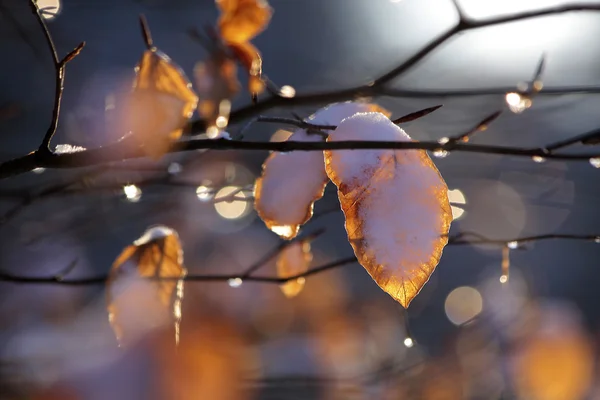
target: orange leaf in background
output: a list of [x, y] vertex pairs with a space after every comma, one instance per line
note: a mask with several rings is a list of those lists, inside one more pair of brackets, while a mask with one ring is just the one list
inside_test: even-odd
[[[168, 227], [158, 226], [147, 230], [142, 237], [124, 249], [115, 261], [109, 275], [106, 292], [109, 321], [120, 344], [133, 342], [148, 332], [172, 322], [175, 330], [175, 343], [179, 341], [179, 326], [181, 319], [181, 303], [183, 296], [183, 278], [188, 273], [183, 266], [183, 254], [177, 233]], [[175, 278], [172, 280], [152, 280], [152, 278]]]
[[[359, 262], [382, 289], [406, 308], [426, 283], [440, 260], [452, 219], [446, 184], [426, 152], [422, 150], [371, 150], [357, 151], [346, 150], [342, 151], [325, 151], [325, 162], [327, 175], [338, 188], [338, 196], [346, 221], [345, 225], [349, 241]], [[328, 137], [328, 141], [354, 140], [409, 141], [410, 137], [381, 113], [363, 113], [344, 119]]]
[[[273, 153], [263, 162], [262, 174], [256, 181], [254, 195], [255, 199], [254, 206], [259, 216], [268, 228], [285, 239], [290, 239], [296, 236], [300, 227], [312, 217], [314, 202], [322, 197], [327, 181], [322, 154], [318, 152], [293, 152], [289, 153]], [[344, 102], [332, 104], [319, 110], [307, 119], [310, 123], [325, 125], [336, 125], [346, 118], [360, 112], [366, 112], [380, 110], [387, 112], [376, 104], [356, 102]], [[293, 141], [323, 141], [322, 137], [315, 134], [309, 134], [305, 129], [298, 129], [287, 139]]]
[[169, 57], [156, 50], [146, 50], [143, 55], [136, 69], [137, 73], [130, 98], [124, 110], [123, 120], [126, 131], [130, 131], [137, 140], [144, 148], [148, 156], [157, 159], [167, 152], [174, 141], [180, 138], [186, 124], [191, 117], [198, 102], [198, 97], [191, 88], [191, 84], [181, 69], [171, 61]]
[[161, 399], [186, 400], [210, 399], [219, 400], [242, 400], [250, 397], [252, 393], [246, 383], [258, 373], [259, 367], [255, 352], [251, 350], [239, 329], [227, 321], [214, 318], [193, 319], [183, 333], [178, 351], [173, 351], [168, 339], [157, 338], [158, 342], [152, 343], [152, 348], [155, 352], [156, 366], [155, 370], [159, 375], [156, 380]]
[[[311, 247], [309, 241], [297, 241], [284, 248], [279, 255], [276, 263], [277, 269], [277, 276], [281, 278], [285, 278], [303, 273], [307, 271], [312, 260]], [[286, 282], [279, 286], [286, 297], [291, 298], [299, 294], [302, 290], [305, 284], [305, 277], [301, 277]]]
[[262, 59], [260, 53], [256, 47], [249, 42], [252, 39], [266, 28], [271, 18], [272, 10], [269, 6], [266, 0], [216, 0], [217, 5], [221, 11], [221, 15], [218, 22], [221, 37], [226, 44], [245, 67], [249, 75], [248, 89], [253, 96], [262, 93], [265, 88], [265, 84], [261, 77], [262, 71]]
[[225, 42], [241, 44], [252, 39], [266, 28], [270, 21], [273, 11], [266, 0], [216, 0], [216, 4], [220, 9], [222, 13], [218, 22], [220, 33]]
[[[198, 105], [199, 114], [207, 121], [207, 128], [214, 127], [218, 129], [226, 127], [229, 116], [229, 111], [231, 100], [239, 90], [240, 86], [237, 76], [237, 67], [234, 61], [226, 57], [223, 52], [215, 51], [207, 61], [197, 63], [194, 68], [194, 77], [196, 82], [196, 86], [201, 100]], [[223, 110], [223, 104], [229, 105], [226, 110]], [[224, 118], [217, 124], [219, 117]]]

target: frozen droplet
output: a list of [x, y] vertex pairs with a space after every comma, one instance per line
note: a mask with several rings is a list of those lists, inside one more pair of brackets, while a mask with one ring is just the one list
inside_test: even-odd
[[508, 275], [501, 275], [499, 279], [500, 282], [503, 283], [507, 283], [508, 281]]
[[137, 202], [141, 199], [142, 193], [141, 189], [134, 184], [130, 184], [123, 187], [123, 191], [125, 195], [127, 200], [131, 202]]
[[40, 167], [38, 168], [34, 168], [32, 171], [33, 173], [38, 174], [42, 174], [47, 169]]
[[182, 165], [176, 162], [173, 162], [169, 164], [168, 169], [168, 173], [174, 175], [179, 174], [182, 170]]
[[434, 157], [439, 158], [444, 158], [448, 155], [448, 151], [441, 149], [437, 149], [433, 151], [433, 153]]
[[287, 85], [285, 85], [281, 87], [280, 92], [281, 97], [289, 98], [293, 98], [294, 97], [296, 93], [295, 89], [291, 86]]
[[404, 345], [408, 348], [410, 348], [414, 346], [414, 342], [412, 338], [410, 337], [406, 337], [404, 340]]
[[536, 155], [532, 157], [532, 160], [537, 163], [541, 163], [545, 162], [545, 158], [541, 156]]
[[600, 168], [600, 157], [593, 157], [589, 159], [590, 164], [595, 168]]
[[516, 241], [511, 241], [507, 243], [507, 247], [510, 249], [517, 249], [519, 245], [520, 244]]
[[438, 143], [442, 144], [442, 145], [447, 143], [451, 140], [447, 137], [443, 137], [438, 140]]
[[233, 288], [236, 288], [241, 286], [243, 282], [243, 281], [241, 278], [237, 277], [236, 278], [232, 278], [228, 280], [228, 285]]
[[196, 190], [196, 194], [199, 200], [205, 202], [210, 201], [214, 197], [214, 193], [212, 189], [209, 187], [203, 185], [199, 186], [198, 186]]

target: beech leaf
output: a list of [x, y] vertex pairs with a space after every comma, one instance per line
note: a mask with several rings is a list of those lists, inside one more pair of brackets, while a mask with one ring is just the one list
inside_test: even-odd
[[[319, 152], [292, 152], [290, 153], [272, 153], [264, 162], [261, 176], [256, 180], [254, 195], [255, 199], [254, 205], [257, 212], [268, 228], [285, 239], [293, 239], [297, 234], [300, 227], [312, 217], [314, 202], [322, 197], [328, 179], [324, 169], [323, 155]], [[339, 123], [345, 118], [359, 112], [380, 111], [387, 112], [375, 104], [352, 102], [345, 102], [333, 104], [320, 110], [308, 118], [311, 123], [325, 125], [335, 125]], [[310, 134], [304, 129], [297, 129], [288, 140], [293, 141], [323, 141], [322, 136], [315, 134]]]
[[198, 102], [198, 98], [191, 86], [190, 82], [181, 69], [171, 61], [169, 57], [160, 51], [154, 49], [145, 51], [136, 69], [137, 73], [128, 103], [124, 109], [126, 113], [123, 117], [126, 130], [132, 132], [137, 141], [142, 144], [147, 155], [155, 159], [159, 158], [167, 152], [174, 141], [180, 138], [184, 127], [191, 117]]
[[224, 41], [230, 43], [243, 43], [249, 41], [265, 29], [269, 23], [273, 11], [266, 0], [217, 0], [216, 3], [222, 12], [218, 22], [219, 30]]
[[[452, 215], [447, 193], [448, 188], [432, 161], [424, 150], [346, 150], [342, 151], [325, 151], [326, 174], [338, 188], [338, 196], [346, 220], [345, 225], [350, 243], [359, 262], [383, 290], [406, 308], [426, 283], [440, 260], [452, 219]], [[353, 140], [409, 141], [410, 137], [381, 113], [362, 113], [343, 120], [329, 136], [328, 141]]]
[[[108, 278], [106, 294], [109, 320], [119, 344], [131, 343], [147, 332], [165, 326], [169, 323], [173, 324], [175, 331], [175, 343], [179, 342], [179, 326], [181, 319], [181, 304], [183, 297], [183, 279], [188, 274], [183, 265], [183, 253], [177, 233], [166, 226], [157, 226], [147, 230], [143, 235], [131, 245], [127, 246], [114, 262]], [[174, 278], [169, 280], [158, 280], [158, 278]]]
[[[312, 260], [311, 247], [309, 241], [296, 241], [283, 249], [278, 256], [276, 264], [277, 268], [277, 276], [280, 278], [286, 278], [301, 274], [307, 271]], [[291, 298], [299, 294], [305, 285], [305, 277], [300, 277], [296, 279], [288, 281], [279, 286], [286, 297]]]

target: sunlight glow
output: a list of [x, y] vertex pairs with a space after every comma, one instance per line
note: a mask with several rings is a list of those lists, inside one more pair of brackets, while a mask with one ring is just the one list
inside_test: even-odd
[[202, 186], [198, 186], [196, 190], [196, 194], [199, 200], [205, 202], [212, 200], [213, 196], [212, 190], [211, 188], [204, 185], [200, 185]]
[[228, 285], [233, 288], [236, 288], [241, 286], [243, 282], [243, 281], [241, 278], [237, 277], [236, 278], [232, 278], [228, 280]]
[[[241, 218], [247, 214], [250, 208], [250, 206], [248, 202], [244, 200], [230, 200], [228, 201], [221, 201], [215, 204], [215, 209], [220, 216], [226, 219], [237, 219]], [[235, 197], [246, 198], [247, 196], [243, 191], [239, 191], [240, 188], [233, 186], [227, 186], [220, 189], [216, 194], [216, 199], [229, 196], [235, 193]]]
[[477, 289], [466, 286], [455, 288], [447, 297], [445, 303], [445, 311], [448, 318], [454, 325], [461, 325], [477, 316], [482, 311], [483, 305], [483, 300], [481, 295]]
[[528, 97], [515, 92], [511, 92], [506, 94], [505, 99], [508, 106], [511, 111], [516, 114], [520, 114], [532, 106], [532, 100]]
[[290, 237], [295, 233], [293, 227], [288, 225], [284, 225], [286, 226], [272, 226], [270, 227], [271, 231], [284, 238]]

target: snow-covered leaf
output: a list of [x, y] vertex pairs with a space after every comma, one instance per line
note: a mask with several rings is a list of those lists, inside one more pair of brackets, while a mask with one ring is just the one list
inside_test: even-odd
[[[452, 219], [446, 184], [426, 152], [422, 150], [346, 150], [342, 151], [325, 151], [326, 173], [338, 188], [338, 195], [345, 217], [347, 234], [358, 260], [381, 288], [406, 308], [428, 280], [438, 263], [448, 239], [447, 235]], [[410, 137], [381, 113], [362, 113], [343, 120], [329, 136], [328, 141], [353, 140], [409, 141]]]
[[[276, 263], [277, 269], [277, 276], [280, 278], [286, 278], [301, 274], [307, 271], [312, 259], [311, 247], [309, 241], [296, 241], [283, 249], [279, 255]], [[301, 277], [286, 282], [279, 286], [286, 297], [291, 298], [299, 294], [305, 285], [305, 277]]]
[[[157, 226], [149, 229], [131, 245], [127, 246], [114, 262], [108, 278], [106, 293], [108, 314], [111, 325], [120, 344], [133, 342], [148, 332], [172, 323], [175, 330], [175, 343], [179, 341], [179, 326], [181, 318], [181, 303], [183, 296], [183, 279], [187, 273], [183, 265], [183, 251], [176, 231], [164, 226]], [[158, 280], [158, 278], [174, 278], [170, 280]]]
[[171, 61], [169, 57], [157, 50], [146, 50], [143, 55], [137, 67], [137, 72], [132, 92], [124, 109], [123, 121], [126, 131], [132, 132], [137, 141], [142, 144], [147, 155], [157, 159], [167, 152], [174, 141], [180, 138], [184, 127], [193, 114], [198, 102], [198, 97], [191, 88], [191, 84], [181, 69]]
[[54, 153], [59, 154], [64, 154], [80, 152], [87, 150], [83, 147], [74, 145], [66, 144], [57, 144], [55, 148]]
[[[272, 153], [263, 164], [262, 176], [257, 179], [255, 189], [255, 209], [268, 228], [285, 239], [290, 239], [296, 236], [300, 227], [312, 217], [314, 202], [322, 197], [327, 181], [323, 160], [323, 155], [319, 152], [292, 152], [290, 153]], [[336, 125], [346, 118], [360, 112], [385, 110], [374, 104], [353, 102], [346, 102], [333, 104], [320, 110], [308, 118], [311, 123], [325, 125]], [[323, 141], [321, 135], [309, 134], [305, 129], [297, 129], [288, 140], [293, 141]]]

